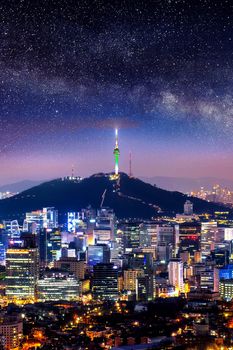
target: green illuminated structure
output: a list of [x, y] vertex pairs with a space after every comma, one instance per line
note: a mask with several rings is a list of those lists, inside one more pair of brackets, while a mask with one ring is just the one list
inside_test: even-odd
[[116, 140], [115, 145], [114, 152], [113, 152], [115, 160], [115, 176], [118, 177], [119, 173], [119, 159], [120, 151], [118, 145], [118, 129], [115, 129], [115, 136]]

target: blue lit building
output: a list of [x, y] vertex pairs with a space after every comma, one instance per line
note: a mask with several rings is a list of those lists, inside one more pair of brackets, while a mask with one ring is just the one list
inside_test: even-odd
[[233, 279], [233, 264], [230, 264], [220, 269], [219, 270], [219, 279], [221, 280], [225, 279], [223, 280]]
[[100, 244], [98, 245], [90, 245], [88, 246], [87, 257], [87, 261], [89, 266], [94, 266], [99, 263], [105, 263], [105, 264], [110, 262], [110, 247], [104, 244]]
[[8, 248], [10, 239], [10, 234], [5, 230], [0, 230], [0, 264], [5, 264], [6, 252]]
[[40, 257], [40, 261], [43, 265], [47, 266], [47, 264], [54, 261], [59, 259], [61, 256], [61, 233], [59, 230], [41, 229], [39, 233], [38, 238], [38, 242]]

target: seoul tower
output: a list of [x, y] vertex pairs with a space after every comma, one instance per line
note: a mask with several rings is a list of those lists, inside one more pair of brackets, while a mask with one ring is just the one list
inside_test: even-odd
[[118, 145], [118, 129], [115, 129], [115, 146], [113, 154], [114, 154], [115, 166], [115, 177], [118, 178], [119, 174], [119, 157], [120, 153]]

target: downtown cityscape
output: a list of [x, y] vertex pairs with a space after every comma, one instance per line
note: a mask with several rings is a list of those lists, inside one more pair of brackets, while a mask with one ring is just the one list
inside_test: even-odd
[[[104, 179], [109, 185], [99, 198], [99, 207], [94, 209], [91, 205], [78, 211], [67, 212], [60, 218], [57, 207], [45, 207], [25, 213], [23, 220], [13, 219], [2, 220], [0, 228], [1, 298], [1, 314], [0, 333], [1, 345], [3, 349], [152, 349], [231, 349], [233, 340], [233, 308], [231, 302], [233, 295], [233, 216], [232, 209], [225, 206], [207, 207], [206, 211], [195, 212], [195, 198], [182, 195], [183, 211], [174, 215], [166, 213], [164, 209], [152, 204], [154, 215], [151, 219], [139, 218], [130, 217], [126, 218], [118, 217], [112, 208], [105, 205], [109, 190], [118, 197], [124, 196], [130, 199], [128, 206], [143, 199], [124, 195], [124, 177], [130, 182], [139, 181], [133, 186], [148, 186], [152, 186], [119, 171], [120, 152], [117, 128], [115, 132], [114, 171], [108, 174], [103, 173], [92, 175], [92, 179]], [[57, 181], [66, 185], [78, 186], [89, 179], [83, 179], [72, 174]], [[22, 192], [30, 198], [29, 191]], [[14, 201], [17, 195], [9, 199]]]
[[231, 0], [94, 0], [13, 0], [3, 0], [0, 6], [0, 350], [144, 350], [148, 349], [179, 350], [233, 350], [233, 76], [233, 6]]

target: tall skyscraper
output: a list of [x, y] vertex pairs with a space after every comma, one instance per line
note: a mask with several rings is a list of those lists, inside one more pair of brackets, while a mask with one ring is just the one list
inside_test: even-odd
[[48, 264], [49, 263], [59, 259], [61, 256], [61, 245], [62, 240], [60, 231], [55, 229], [51, 230], [52, 229], [41, 229], [38, 235], [38, 242], [40, 257], [40, 262], [43, 266], [47, 266]]
[[218, 230], [217, 223], [216, 221], [213, 221], [209, 222], [203, 222], [201, 225], [201, 245], [202, 259], [204, 262], [210, 253], [212, 249], [214, 251], [216, 239], [218, 234]]
[[115, 264], [110, 263], [108, 264], [103, 264], [101, 263], [94, 266], [93, 284], [92, 287], [93, 296], [96, 298], [115, 300], [119, 299], [118, 298], [118, 272], [117, 267], [113, 265]]
[[119, 173], [119, 158], [120, 152], [118, 144], [118, 129], [115, 129], [115, 146], [113, 154], [114, 154], [115, 164], [115, 176], [118, 177]]
[[169, 281], [170, 284], [173, 285], [178, 293], [183, 291], [184, 284], [183, 283], [183, 262], [178, 258], [173, 258], [175, 259], [171, 259], [168, 265]]
[[7, 250], [6, 257], [6, 294], [9, 299], [14, 299], [18, 300], [23, 299], [29, 299], [33, 300], [36, 296], [36, 289], [39, 271], [38, 254], [38, 248], [30, 248], [18, 247], [16, 248], [12, 248]]
[[115, 236], [115, 214], [113, 210], [107, 207], [103, 207], [97, 211], [96, 224], [96, 226], [93, 232], [96, 243], [107, 243], [111, 240], [114, 240]]
[[139, 247], [140, 245], [140, 224], [138, 223], [123, 223], [120, 228], [123, 232], [123, 247], [125, 252], [128, 249], [126, 248], [134, 249]]

